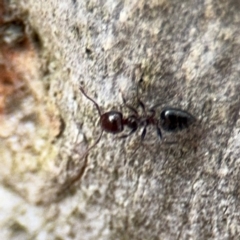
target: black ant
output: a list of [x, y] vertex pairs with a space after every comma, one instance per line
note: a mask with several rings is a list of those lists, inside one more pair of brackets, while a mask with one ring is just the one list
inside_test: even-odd
[[127, 134], [119, 136], [118, 138], [125, 138], [133, 134], [139, 127], [143, 127], [143, 130], [141, 134], [141, 141], [143, 141], [145, 137], [148, 126], [152, 125], [156, 127], [157, 134], [161, 140], [162, 138], [161, 128], [164, 130], [169, 132], [174, 131], [178, 131], [187, 128], [195, 121], [195, 117], [186, 111], [176, 108], [166, 107], [161, 111], [159, 120], [156, 116], [155, 109], [158, 105], [156, 105], [149, 109], [149, 114], [146, 112], [144, 103], [140, 100], [137, 93], [137, 97], [138, 105], [143, 109], [143, 114], [139, 115], [137, 110], [133, 107], [127, 104], [125, 99], [123, 96], [123, 101], [125, 106], [130, 109], [133, 114], [124, 118], [122, 113], [118, 111], [109, 111], [102, 114], [99, 106], [92, 98], [87, 95], [82, 87], [78, 88], [86, 98], [93, 102], [97, 109], [100, 120], [101, 131], [100, 135], [93, 145], [87, 150], [86, 154], [94, 147], [97, 145], [101, 138], [104, 131], [108, 133], [117, 134], [123, 131], [126, 125], [131, 131]]
[[166, 107], [161, 111], [159, 120], [156, 116], [155, 109], [159, 104], [156, 105], [149, 109], [149, 113], [146, 112], [144, 103], [139, 99], [137, 90], [137, 98], [138, 104], [142, 109], [143, 114], [139, 115], [137, 110], [133, 107], [127, 104], [125, 98], [123, 97], [124, 104], [133, 114], [128, 116], [124, 118], [122, 112], [112, 110], [102, 114], [99, 106], [92, 98], [87, 95], [82, 87], [79, 88], [83, 95], [93, 103], [97, 109], [100, 120], [101, 132], [99, 136], [93, 145], [87, 149], [84, 155], [81, 157], [85, 159], [83, 166], [80, 170], [70, 181], [65, 188], [66, 189], [81, 178], [85, 171], [87, 164], [87, 156], [90, 150], [96, 146], [100, 140], [104, 131], [113, 134], [117, 134], [123, 132], [125, 125], [130, 129], [129, 133], [120, 136], [117, 138], [126, 138], [136, 132], [138, 128], [143, 127], [143, 130], [141, 134], [141, 142], [144, 140], [148, 126], [152, 125], [156, 127], [157, 134], [161, 140], [162, 138], [161, 128], [164, 130], [169, 132], [174, 131], [178, 131], [187, 128], [195, 121], [195, 117], [186, 111], [176, 108]]

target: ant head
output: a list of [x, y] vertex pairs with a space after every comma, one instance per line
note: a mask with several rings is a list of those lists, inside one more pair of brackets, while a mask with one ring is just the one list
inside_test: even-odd
[[80, 88], [79, 88], [83, 95], [91, 101], [95, 106], [97, 108], [100, 119], [100, 124], [103, 132], [104, 131], [105, 131], [109, 133], [115, 134], [123, 131], [123, 117], [121, 112], [114, 111], [110, 111], [103, 114], [101, 112], [99, 105], [90, 97], [85, 93], [84, 89], [80, 86]]
[[121, 112], [114, 111], [110, 111], [101, 115], [100, 120], [101, 127], [103, 131], [105, 131], [109, 133], [116, 134], [123, 131], [123, 117]]

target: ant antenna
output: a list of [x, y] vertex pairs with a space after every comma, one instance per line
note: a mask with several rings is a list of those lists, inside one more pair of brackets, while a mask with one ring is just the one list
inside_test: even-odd
[[100, 117], [102, 115], [101, 112], [99, 105], [91, 98], [85, 93], [84, 89], [80, 86], [79, 89], [85, 97], [89, 99], [91, 101], [92, 101], [96, 108]]
[[80, 159], [86, 158], [85, 159], [83, 165], [78, 171], [75, 176], [72, 177], [63, 188], [62, 190], [64, 191], [68, 189], [70, 187], [76, 182], [81, 179], [83, 175], [85, 172], [85, 170], [88, 164], [87, 157], [88, 154], [90, 150], [96, 146], [100, 140], [102, 136], [103, 132], [102, 130], [98, 138], [91, 147], [88, 148], [84, 154]]
[[[80, 86], [79, 88], [83, 95], [88, 99], [93, 102], [95, 106], [97, 109], [98, 113], [100, 117], [102, 116], [100, 108], [98, 104], [91, 98], [85, 93], [84, 89]], [[103, 132], [103, 130], [101, 130], [101, 132], [99, 136], [92, 146], [87, 149], [85, 153], [81, 158], [82, 158], [86, 157], [90, 150], [96, 146], [99, 142], [102, 136]]]
[[[97, 139], [93, 144], [91, 147], [89, 147], [80, 159], [85, 159], [84, 163], [82, 167], [78, 172], [67, 184], [63, 189], [63, 190], [67, 189], [80, 179], [81, 179], [84, 173], [87, 166], [87, 156], [90, 150], [94, 148], [99, 142], [102, 136], [103, 132], [103, 130], [101, 130], [101, 132]], [[99, 115], [101, 118], [101, 111], [99, 105], [91, 98], [85, 93], [84, 89], [80, 86], [79, 88], [83, 95], [91, 101], [92, 101], [97, 109]]]
[[103, 130], [101, 130], [101, 132], [99, 136], [96, 141], [95, 141], [91, 147], [89, 147], [81, 158], [81, 159], [87, 156], [90, 150], [94, 148], [99, 142], [102, 136], [103, 132]]
[[145, 106], [143, 102], [141, 100], [139, 96], [139, 91], [140, 85], [143, 81], [143, 75], [142, 73], [140, 80], [138, 81], [137, 88], [137, 96], [138, 106], [140, 106], [141, 107], [143, 112], [145, 116], [147, 115], [146, 112]]
[[137, 110], [133, 107], [131, 105], [127, 104], [127, 102], [125, 98], [122, 90], [120, 89], [121, 94], [123, 102], [124, 105], [138, 116], [138, 114]]
[[140, 85], [143, 81], [143, 74], [142, 74], [137, 84], [137, 99], [141, 99], [139, 97], [139, 91]]

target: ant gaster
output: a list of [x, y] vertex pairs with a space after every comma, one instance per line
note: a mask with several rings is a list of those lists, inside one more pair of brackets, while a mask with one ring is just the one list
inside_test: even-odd
[[176, 108], [167, 107], [163, 109], [160, 115], [160, 124], [162, 129], [169, 132], [181, 130], [187, 128], [195, 121], [195, 117], [194, 117], [189, 113], [186, 111]]

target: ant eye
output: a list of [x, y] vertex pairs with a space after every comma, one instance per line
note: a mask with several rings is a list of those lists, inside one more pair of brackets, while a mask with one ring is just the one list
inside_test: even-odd
[[107, 132], [115, 134], [123, 131], [123, 118], [122, 113], [115, 111], [109, 111], [111, 112], [107, 112], [101, 115], [100, 122], [102, 129]]

